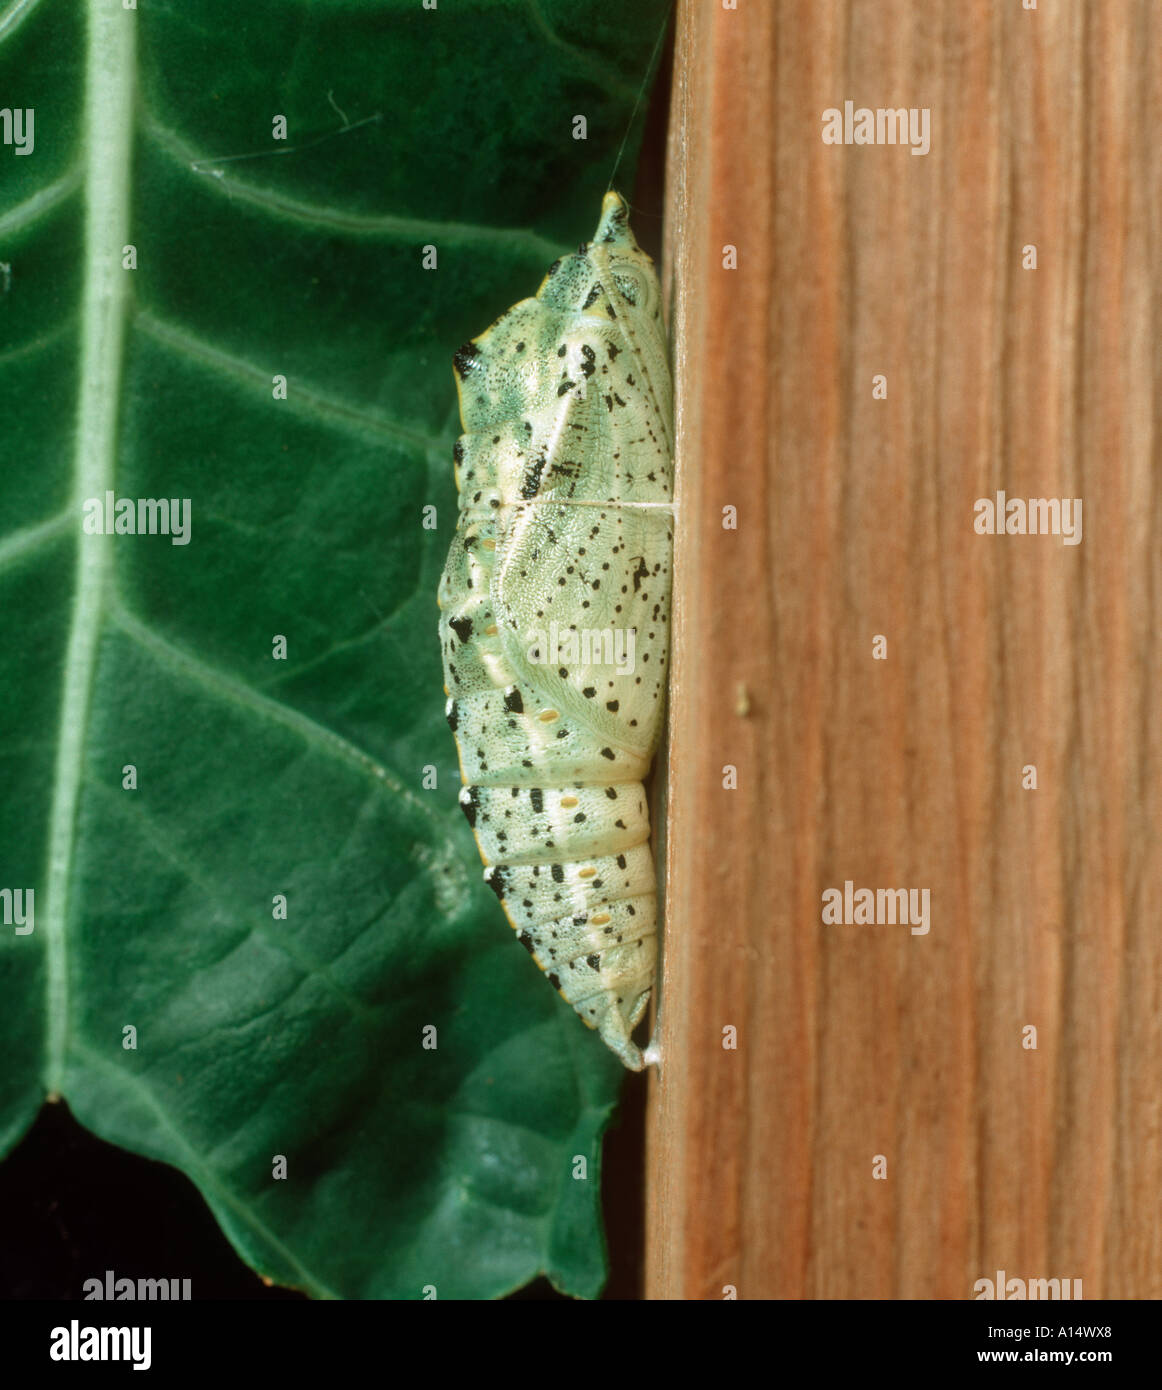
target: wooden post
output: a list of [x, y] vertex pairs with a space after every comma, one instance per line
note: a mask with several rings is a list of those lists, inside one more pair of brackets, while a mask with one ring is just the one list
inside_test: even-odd
[[[680, 2], [669, 155], [667, 248], [677, 375], [679, 514], [667, 839], [667, 925], [661, 1011], [663, 1064], [650, 1101], [646, 1296], [658, 1298], [973, 1298], [978, 1279], [1081, 1279], [1085, 1298], [1162, 1298], [1162, 6], [1147, 0], [1058, 0], [1025, 10], [1020, 0], [781, 0]], [[928, 110], [930, 147], [823, 142], [825, 110], [857, 107]], [[929, 926], [823, 923], [824, 892], [846, 885], [930, 893]], [[980, 499], [1081, 499], [1081, 534], [979, 534]]]

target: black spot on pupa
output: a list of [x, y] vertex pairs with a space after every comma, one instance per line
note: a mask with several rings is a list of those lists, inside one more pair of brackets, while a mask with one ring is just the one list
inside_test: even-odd
[[459, 348], [453, 355], [453, 365], [458, 374], [463, 377], [477, 364], [476, 360], [480, 354], [480, 350], [473, 341], [468, 341]]
[[532, 955], [535, 950], [535, 944], [530, 934], [526, 931], [521, 931], [517, 938], [521, 945]]
[[563, 882], [564, 878], [563, 866], [559, 863], [554, 863], [551, 867], [551, 873], [554, 881], [558, 883]]
[[532, 788], [529, 793], [530, 803], [534, 812], [540, 814], [543, 810], [543, 794], [541, 788]]
[[554, 989], [560, 990], [560, 980], [558, 975], [551, 971], [547, 976], [548, 981], [552, 985]]
[[446, 708], [446, 718], [452, 732], [456, 733], [458, 725], [458, 711], [456, 702], [454, 700], [449, 702]]
[[521, 487], [521, 497], [527, 500], [535, 497], [539, 489], [542, 475], [546, 462], [546, 456], [543, 450], [526, 470]]
[[616, 713], [619, 708], [619, 702], [616, 700], [612, 700], [605, 703], [608, 711]]
[[600, 970], [600, 955], [595, 953], [586, 956], [586, 963], [595, 971]]
[[471, 617], [465, 616], [450, 620], [449, 626], [453, 629], [462, 643], [467, 643], [473, 634], [473, 622]]
[[605, 789], [607, 797], [611, 799], [617, 799], [617, 792], [615, 788], [610, 787]]
[[587, 310], [594, 304], [599, 297], [602, 291], [600, 283], [595, 283], [586, 298], [582, 306], [582, 310]]
[[602, 756], [612, 761], [615, 759], [615, 753], [609, 748], [604, 748], [600, 751]]
[[476, 823], [479, 802], [478, 787], [472, 786], [463, 788], [460, 794], [459, 803], [470, 826], [474, 828]]
[[637, 285], [627, 277], [615, 277], [615, 284], [624, 299], [631, 305], [636, 305], [638, 301]]
[[626, 869], [626, 859], [623, 853], [617, 856], [616, 862], [619, 868]]
[[519, 689], [513, 686], [504, 694], [504, 708], [510, 713], [522, 713], [524, 708], [522, 698]]
[[500, 900], [504, 897], [506, 884], [504, 868], [492, 866], [485, 874], [485, 881]]

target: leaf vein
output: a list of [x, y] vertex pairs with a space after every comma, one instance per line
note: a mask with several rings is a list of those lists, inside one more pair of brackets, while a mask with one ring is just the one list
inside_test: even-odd
[[[129, 239], [136, 26], [119, 8], [93, 3], [90, 8], [85, 69], [85, 127], [89, 134], [85, 181], [85, 213], [82, 327], [73, 455], [74, 506], [108, 489], [115, 477], [118, 412], [129, 289], [117, 250]], [[45, 928], [45, 1084], [49, 1094], [60, 1093], [70, 1027], [69, 922], [77, 806], [111, 553], [106, 543], [79, 530], [73, 607], [64, 656], [57, 752], [48, 822]]]
[[[427, 451], [440, 442], [434, 437], [391, 420], [381, 414], [329, 398], [325, 393], [299, 384], [297, 380], [281, 408], [288, 408], [297, 413], [358, 434], [368, 434]], [[181, 327], [166, 321], [149, 311], [143, 310], [135, 318], [135, 326], [153, 341], [218, 373], [250, 386], [260, 386], [268, 395], [271, 387], [271, 374], [251, 362], [228, 353]]]
[[26, 226], [45, 216], [70, 197], [83, 185], [83, 169], [78, 166], [28, 197], [0, 217], [0, 236], [10, 238]]
[[127, 1069], [117, 1065], [97, 1050], [78, 1040], [76, 1050], [98, 1069], [114, 1075], [120, 1083], [140, 1096], [152, 1114], [160, 1129], [169, 1134], [181, 1152], [183, 1165], [206, 1194], [212, 1194], [220, 1204], [228, 1208], [301, 1276], [308, 1287], [332, 1299], [338, 1299], [339, 1295], [308, 1270], [291, 1250], [250, 1207], [240, 1200], [218, 1177], [199, 1151], [180, 1129], [145, 1081]]
[[443, 824], [422, 799], [366, 751], [303, 713], [258, 692], [245, 683], [212, 666], [201, 657], [168, 641], [133, 614], [118, 598], [111, 602], [111, 618], [122, 632], [167, 667], [211, 691], [221, 699], [247, 709], [296, 733], [308, 743], [321, 748], [371, 778], [374, 783], [389, 790], [412, 810], [443, 831]]
[[155, 117], [147, 116], [143, 119], [143, 132], [176, 163], [213, 178], [217, 187], [230, 197], [247, 202], [286, 220], [357, 236], [390, 237], [420, 243], [461, 240], [527, 254], [538, 266], [560, 254], [560, 245], [528, 228], [505, 228], [472, 223], [448, 222], [378, 213], [373, 214], [330, 209], [246, 181], [218, 170], [198, 170], [207, 160]]
[[0, 17], [0, 41], [10, 38], [20, 26], [39, 6], [41, 0], [15, 0]]
[[42, 523], [22, 528], [0, 540], [0, 575], [17, 566], [28, 556], [35, 553], [65, 532], [73, 518], [71, 513], [63, 512]]
[[[199, 870], [191, 859], [177, 850], [158, 824], [142, 807], [128, 805], [126, 799], [101, 784], [91, 782], [90, 789], [103, 796], [123, 819], [130, 820], [149, 845], [200, 890], [226, 921], [237, 921], [240, 915], [216, 891], [210, 879]], [[315, 979], [326, 986], [360, 1023], [377, 1032], [380, 1019], [377, 1011], [359, 999], [332, 977], [329, 964], [301, 947], [292, 936], [283, 933], [263, 919], [244, 920], [246, 936], [257, 935], [293, 962], [302, 974], [296, 988], [307, 979]], [[233, 936], [221, 960], [244, 944], [245, 937]], [[207, 962], [205, 969], [219, 962]], [[244, 1023], [255, 1021], [251, 1016]]]

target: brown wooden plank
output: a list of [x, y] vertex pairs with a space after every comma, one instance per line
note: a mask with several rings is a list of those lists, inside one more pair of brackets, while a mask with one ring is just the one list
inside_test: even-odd
[[[667, 922], [661, 1020], [664, 1066], [651, 1094], [647, 1227], [648, 1297], [848, 1297], [970, 1298], [980, 1277], [1081, 1278], [1085, 1297], [1162, 1297], [1162, 754], [1159, 731], [1162, 498], [1162, 8], [1148, 0], [1055, 0], [1038, 8], [958, 0], [738, 0], [681, 0], [669, 159], [667, 255], [676, 346], [679, 503], [675, 640], [667, 805]], [[931, 150], [823, 144], [821, 113], [850, 99], [858, 106], [931, 108]], [[1082, 538], [976, 534], [973, 503], [1001, 489], [1014, 498], [1082, 498]], [[844, 885], [930, 889], [932, 927], [822, 924], [821, 894]], [[738, 269], [721, 268], [725, 244], [738, 247]], [[723, 766], [738, 768], [738, 789], [723, 790]], [[738, 530], [722, 529], [726, 505], [738, 507]], [[875, 374], [887, 375], [887, 399], [872, 399]], [[722, 1048], [725, 1026], [738, 1027], [738, 1050]]]

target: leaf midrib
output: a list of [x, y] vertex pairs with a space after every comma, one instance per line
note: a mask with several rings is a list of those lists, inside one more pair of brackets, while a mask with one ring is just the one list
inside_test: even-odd
[[46, 960], [46, 1002], [45, 1085], [50, 1095], [61, 1093], [69, 1037], [68, 923], [70, 882], [77, 811], [95, 667], [112, 551], [102, 536], [86, 536], [79, 525], [84, 500], [113, 488], [119, 400], [131, 282], [122, 267], [122, 249], [130, 240], [130, 192], [137, 13], [99, 0], [88, 0], [87, 19], [83, 168], [86, 200], [80, 365], [73, 458], [73, 513], [78, 539], [74, 599], [65, 660], [56, 763], [48, 831], [47, 900], [44, 921]]

